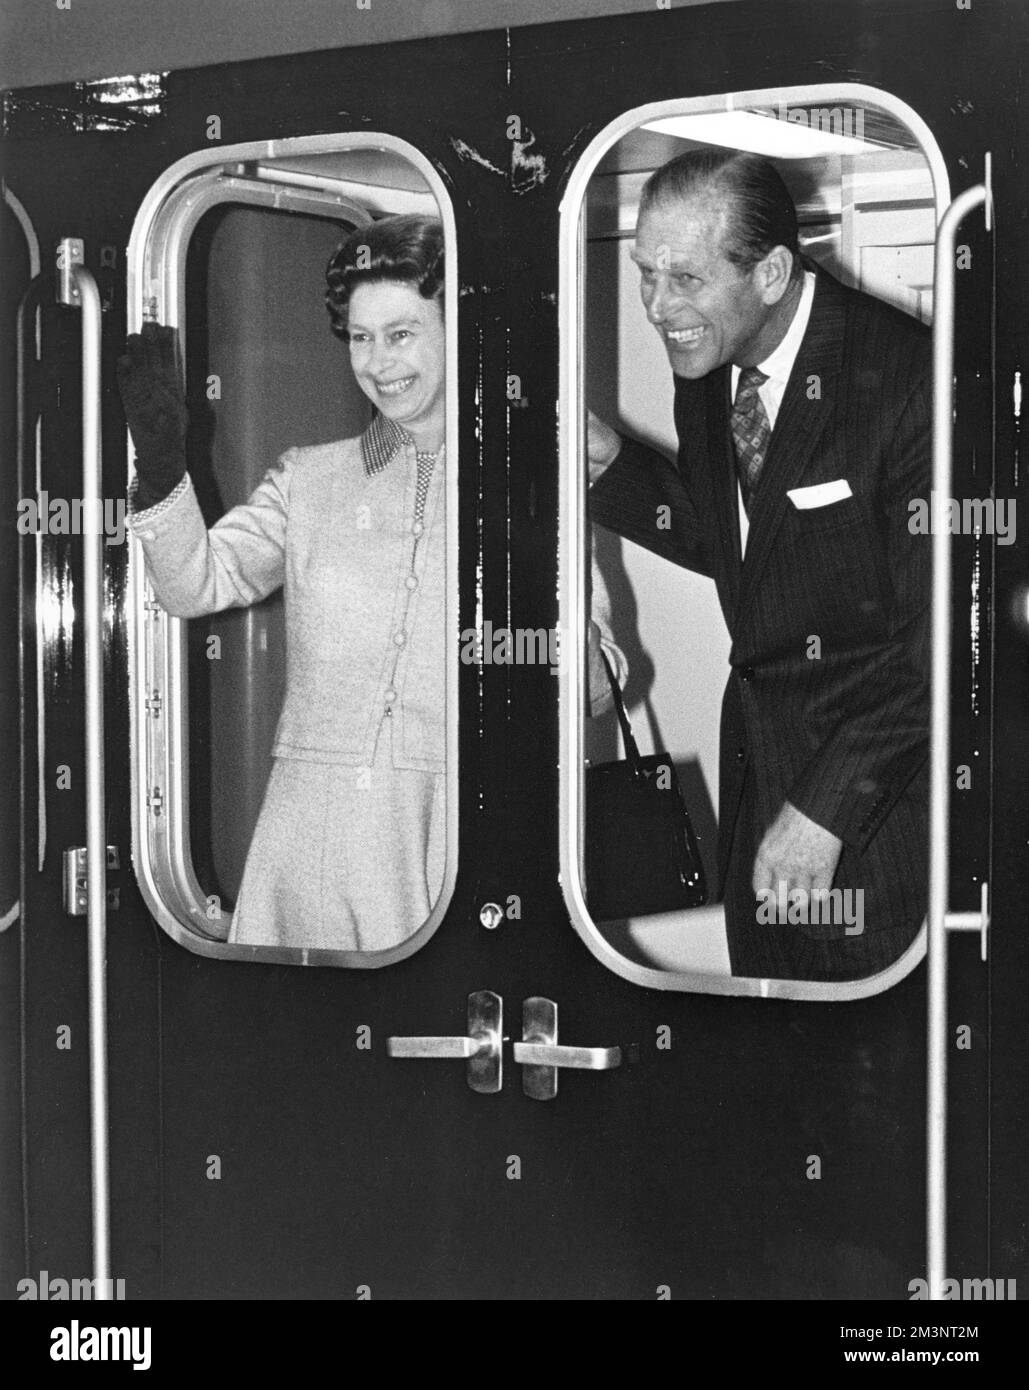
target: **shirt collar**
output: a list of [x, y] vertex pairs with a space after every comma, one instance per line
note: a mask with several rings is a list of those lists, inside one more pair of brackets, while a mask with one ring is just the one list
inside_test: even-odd
[[372, 476], [382, 471], [402, 448], [413, 441], [411, 436], [403, 427], [380, 413], [376, 414], [361, 437], [361, 446], [366, 476]]
[[780, 343], [766, 359], [756, 366], [769, 379], [785, 387], [807, 328], [814, 296], [816, 278], [813, 272], [805, 271], [802, 293], [789, 328]]

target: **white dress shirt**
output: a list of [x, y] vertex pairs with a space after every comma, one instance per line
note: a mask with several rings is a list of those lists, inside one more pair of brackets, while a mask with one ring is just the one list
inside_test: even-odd
[[[791, 372], [808, 324], [815, 291], [815, 274], [805, 270], [802, 293], [792, 321], [781, 342], [763, 362], [756, 364], [758, 369], [768, 377], [759, 388], [758, 393], [767, 414], [770, 429], [774, 431], [778, 414]], [[749, 525], [749, 521], [743, 503], [742, 492], [737, 482], [738, 513], [740, 525], [741, 553], [745, 554]], [[731, 396], [735, 400], [741, 368], [733, 363], [731, 370]]]

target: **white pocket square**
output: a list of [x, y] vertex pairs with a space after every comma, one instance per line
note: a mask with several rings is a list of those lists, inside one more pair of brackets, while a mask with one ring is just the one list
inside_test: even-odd
[[804, 510], [822, 507], [852, 496], [852, 490], [845, 479], [788, 490], [787, 495], [797, 509]]

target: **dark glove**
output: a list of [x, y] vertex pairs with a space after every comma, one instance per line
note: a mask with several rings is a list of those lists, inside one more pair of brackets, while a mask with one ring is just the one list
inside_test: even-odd
[[149, 322], [143, 325], [141, 334], [130, 335], [127, 340], [127, 354], [117, 360], [117, 380], [125, 414], [135, 448], [138, 480], [133, 499], [133, 509], [140, 512], [164, 499], [174, 490], [186, 472], [186, 438], [188, 414], [175, 358], [175, 329]]

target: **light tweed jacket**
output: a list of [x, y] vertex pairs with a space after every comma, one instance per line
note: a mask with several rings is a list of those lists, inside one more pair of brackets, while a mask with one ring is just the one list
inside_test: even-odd
[[[291, 449], [270, 469], [245, 504], [234, 507], [208, 530], [188, 476], [166, 500], [133, 516], [130, 523], [145, 552], [149, 575], [159, 602], [171, 615], [187, 618], [253, 604], [284, 585], [287, 650], [286, 694], [273, 749], [274, 756], [355, 766], [371, 766], [390, 691], [394, 766], [441, 773], [445, 755], [445, 538], [444, 470], [442, 457], [431, 475], [424, 510], [424, 532], [415, 552], [415, 587], [410, 586], [417, 460], [409, 440], [388, 466], [372, 474], [366, 471], [360, 436], [326, 445]], [[606, 633], [605, 595], [595, 586], [594, 615], [600, 623], [604, 646], [621, 682], [626, 672], [625, 658]], [[602, 668], [591, 662], [590, 687], [595, 710], [610, 701]]]

